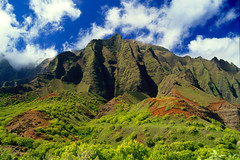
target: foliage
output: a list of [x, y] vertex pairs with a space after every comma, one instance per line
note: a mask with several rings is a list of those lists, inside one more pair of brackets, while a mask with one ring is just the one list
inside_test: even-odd
[[[33, 159], [113, 159], [117, 160], [126, 159], [187, 159], [215, 159], [219, 158], [226, 159], [235, 159], [239, 158], [238, 147], [238, 141], [240, 138], [240, 133], [232, 130], [213, 120], [208, 122], [197, 117], [193, 116], [187, 119], [182, 115], [171, 116], [167, 114], [161, 117], [157, 116], [153, 117], [151, 113], [143, 108], [139, 110], [139, 104], [129, 105], [118, 105], [115, 113], [103, 116], [98, 119], [92, 119], [102, 102], [96, 97], [83, 97], [68, 91], [61, 91], [56, 97], [52, 97], [41, 100], [31, 100], [14, 104], [10, 104], [1, 108], [0, 113], [0, 145], [5, 146], [15, 146], [27, 148], [27, 152], [22, 157], [18, 157], [13, 153], [15, 152], [5, 148], [0, 148], [0, 159], [20, 159], [24, 160]], [[40, 110], [45, 113], [50, 119], [48, 128], [40, 127], [35, 130], [46, 136], [45, 140], [26, 138], [12, 134], [6, 131], [4, 127], [14, 117], [30, 109]]]

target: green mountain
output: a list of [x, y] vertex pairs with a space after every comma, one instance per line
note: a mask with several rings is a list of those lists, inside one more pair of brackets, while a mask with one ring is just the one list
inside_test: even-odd
[[[28, 76], [40, 73], [36, 76], [29, 76], [30, 82], [24, 85], [6, 86], [0, 88], [0, 159], [136, 159], [240, 159], [240, 69], [234, 65], [214, 57], [211, 61], [202, 58], [180, 57], [175, 55], [163, 47], [141, 43], [134, 40], [124, 40], [117, 34], [110, 38], [103, 40], [93, 40], [81, 51], [65, 52], [60, 54], [50, 61], [46, 61], [33, 71], [28, 72]], [[4, 73], [13, 68], [5, 61], [0, 69]], [[2, 83], [15, 79], [16, 75], [14, 74], [7, 79], [2, 79]], [[7, 78], [2, 73], [0, 77]]]
[[[55, 59], [51, 61], [46, 72], [35, 78], [31, 83], [33, 87], [43, 87], [48, 86], [51, 81], [57, 81], [55, 88], [52, 89], [48, 87], [49, 93], [53, 92], [56, 88], [60, 88], [67, 89], [64, 83], [74, 85], [73, 90], [79, 92], [88, 91], [93, 92], [109, 100], [126, 92], [142, 92], [154, 97], [156, 96], [167, 95], [167, 90], [171, 90], [172, 83], [175, 83], [179, 80], [172, 81], [172, 76], [186, 72], [185, 80], [191, 84], [207, 93], [224, 99], [235, 104], [240, 104], [240, 69], [234, 65], [222, 60], [214, 58], [210, 61], [202, 58], [179, 57], [162, 47], [145, 44], [132, 40], [123, 40], [119, 34], [116, 35], [106, 40], [93, 40], [88, 44], [86, 48], [80, 51], [72, 52], [65, 52], [58, 55]], [[166, 90], [158, 86], [167, 86]]]
[[15, 87], [22, 84], [26, 84], [28, 83], [36, 76], [40, 73], [44, 72], [50, 61], [51, 60], [47, 59], [40, 64], [36, 67], [20, 68], [22, 69], [17, 70], [12, 67], [7, 60], [4, 60], [0, 61], [0, 86], [3, 87], [8, 87], [10, 86]]

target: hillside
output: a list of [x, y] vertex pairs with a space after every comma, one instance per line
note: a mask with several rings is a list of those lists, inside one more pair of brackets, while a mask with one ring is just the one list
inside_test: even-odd
[[[43, 62], [34, 72], [25, 72], [29, 77], [30, 82], [23, 85], [16, 84], [16, 73], [6, 79], [2, 79], [3, 83], [13, 80], [16, 85], [5, 86], [0, 89], [0, 159], [115, 159], [119, 160], [128, 159], [240, 159], [240, 69], [234, 65], [214, 57], [211, 61], [202, 58], [180, 57], [175, 55], [163, 47], [140, 43], [134, 40], [124, 40], [117, 34], [110, 38], [103, 40], [92, 40], [84, 50], [61, 53], [52, 60]], [[4, 73], [12, 67], [5, 61], [0, 69]]]
[[[219, 118], [215, 113], [203, 108], [199, 109], [198, 106], [193, 106], [188, 100], [169, 96], [162, 98], [148, 98], [140, 93], [130, 93], [117, 97], [105, 104], [105, 100], [88, 93], [77, 94], [69, 91], [63, 91], [61, 92], [55, 92], [49, 95], [39, 98], [32, 94], [24, 95], [16, 97], [9, 97], [7, 105], [1, 104], [0, 117], [0, 158], [4, 159], [8, 158], [19, 159], [84, 159], [85, 156], [89, 159], [150, 159], [177, 159], [218, 158], [220, 154], [227, 159], [232, 158], [236, 159], [239, 158], [239, 146], [240, 132], [229, 128], [212, 118]], [[21, 102], [25, 97], [29, 98]], [[111, 110], [105, 110], [110, 107]]]

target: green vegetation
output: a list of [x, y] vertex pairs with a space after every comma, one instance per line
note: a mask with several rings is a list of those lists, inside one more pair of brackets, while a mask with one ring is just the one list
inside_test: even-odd
[[193, 101], [194, 102], [195, 102], [202, 106], [207, 106], [211, 103], [215, 103], [220, 101], [220, 98], [212, 96], [200, 90], [195, 88], [194, 90], [193, 88], [182, 85], [183, 86], [177, 86], [177, 89], [180, 94], [185, 96], [187, 98]]
[[[83, 96], [67, 91], [62, 91], [56, 96], [39, 100], [31, 98], [27, 101], [15, 103], [11, 103], [1, 106], [0, 115], [1, 119], [0, 128], [0, 159], [91, 159], [171, 159], [219, 159], [240, 159], [239, 146], [240, 133], [226, 127], [215, 120], [209, 119], [210, 123], [201, 119], [194, 115], [186, 119], [180, 114], [174, 116], [166, 115], [162, 117], [153, 117], [148, 110], [149, 104], [144, 100], [137, 104], [117, 105], [117, 109], [113, 115], [105, 115], [98, 119], [92, 119], [99, 109], [99, 106], [103, 104], [103, 99], [90, 94]], [[38, 110], [46, 114], [50, 119], [48, 127], [39, 127], [35, 130], [40, 134], [45, 135], [45, 140], [28, 138], [7, 132], [4, 126], [16, 116], [29, 110]], [[13, 149], [11, 151], [11, 146], [16, 146], [23, 149], [25, 153], [21, 155]]]

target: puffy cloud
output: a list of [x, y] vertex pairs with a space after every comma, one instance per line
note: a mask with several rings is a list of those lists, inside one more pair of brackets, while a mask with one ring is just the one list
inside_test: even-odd
[[[37, 0], [30, 0], [30, 9], [32, 9], [36, 15], [37, 17], [34, 22], [34, 24], [31, 28], [29, 32], [26, 36], [27, 39], [31, 39], [38, 36], [40, 32], [44, 32], [48, 34], [52, 32], [60, 31], [64, 29], [61, 25], [61, 21], [62, 22], [64, 17], [69, 17], [73, 20], [77, 19], [81, 14], [81, 11], [77, 8], [75, 2], [74, 4], [72, 0], [45, 0], [41, 1]], [[32, 18], [30, 17], [26, 17], [25, 22]]]
[[204, 24], [207, 20], [211, 18], [218, 12], [223, 1], [224, 0], [196, 0], [192, 1], [184, 0], [173, 0], [170, 6], [166, 11], [166, 16], [161, 18], [162, 23], [160, 23], [163, 29], [163, 38], [160, 42], [160, 44], [170, 49], [171, 49], [177, 44], [181, 43], [182, 40], [189, 34], [188, 32], [191, 27], [195, 27], [195, 26]]
[[[39, 38], [39, 33], [47, 31], [48, 35], [63, 28], [61, 24], [63, 17], [67, 16], [74, 20], [79, 17], [81, 13], [79, 9], [75, 5], [72, 0], [46, 0], [42, 1], [36, 0], [30, 0], [30, 9], [32, 9], [36, 15], [36, 17], [24, 15], [24, 21], [20, 23], [16, 20], [16, 16], [14, 13], [14, 7], [6, 0], [0, 0], [0, 17], [1, 21], [0, 30], [0, 35], [1, 39], [0, 44], [0, 59], [7, 59], [10, 63], [15, 69], [19, 69], [23, 67], [34, 66], [38, 65], [41, 61], [47, 58], [51, 58], [57, 55], [57, 51], [56, 51], [54, 46], [47, 48], [43, 48], [36, 44], [33, 43], [34, 39]], [[22, 45], [20, 50], [17, 46], [20, 42]]]
[[239, 44], [240, 44], [239, 40], [239, 36], [231, 38], [225, 37], [227, 38], [203, 38], [202, 36], [198, 36], [195, 40], [191, 41], [189, 45], [188, 44], [189, 50], [188, 56], [189, 55], [193, 57], [197, 57], [200, 56], [207, 59], [212, 59], [213, 57], [217, 57], [220, 59], [222, 59], [232, 62], [240, 67], [239, 56]]
[[19, 37], [22, 30], [15, 26], [18, 26], [18, 22], [17, 22], [14, 14], [12, 14], [13, 8], [13, 6], [9, 4], [5, 4], [4, 1], [1, 1], [0, 4], [0, 17], [1, 21], [0, 30], [0, 35], [1, 39], [0, 44], [0, 52], [2, 51], [6, 51], [9, 45], [10, 47], [14, 41], [11, 41]]
[[45, 0], [41, 1], [37, 0], [31, 0], [30, 3], [30, 7], [35, 13], [41, 21], [50, 23], [55, 22], [59, 23], [64, 16], [68, 16], [69, 17], [73, 20], [77, 19], [80, 15], [81, 13], [79, 9], [74, 6], [76, 6], [73, 2], [72, 0]]
[[148, 4], [139, 2], [138, 0], [121, 0], [121, 6], [117, 7], [109, 8], [105, 13], [105, 22], [102, 26], [98, 26], [93, 22], [92, 28], [87, 31], [86, 34], [80, 34], [79, 40], [75, 45], [74, 43], [75, 48], [80, 48], [84, 46], [88, 43], [87, 39], [99, 38], [103, 38], [119, 29], [123, 35], [128, 35], [132, 34], [136, 35], [136, 39], [143, 42], [161, 45], [169, 49], [173, 48], [180, 44], [181, 45], [182, 40], [189, 34], [188, 32], [190, 28], [195, 26], [204, 24], [207, 20], [211, 18], [216, 14], [217, 14], [223, 1], [224, 0], [197, 0], [193, 1], [185, 0], [172, 0], [170, 5], [164, 5], [160, 7], [150, 7]]

